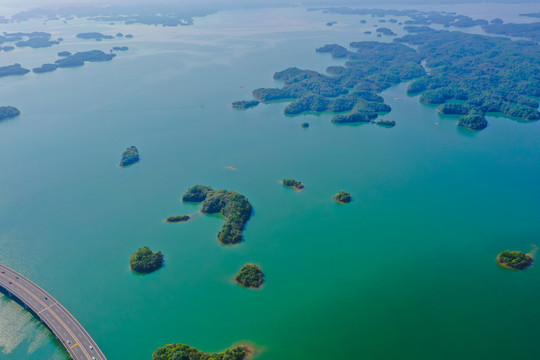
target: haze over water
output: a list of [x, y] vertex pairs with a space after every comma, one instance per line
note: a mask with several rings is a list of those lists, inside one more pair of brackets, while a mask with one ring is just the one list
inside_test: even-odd
[[[115, 46], [130, 46], [112, 61], [41, 74], [1, 78], [0, 103], [19, 107], [22, 116], [0, 123], [0, 251], [0, 262], [22, 273], [51, 293], [83, 324], [109, 359], [150, 359], [154, 350], [168, 343], [184, 343], [204, 351], [220, 351], [237, 342], [249, 341], [260, 350], [259, 360], [396, 359], [424, 360], [538, 358], [540, 283], [538, 265], [519, 273], [497, 267], [495, 255], [506, 249], [529, 251], [538, 241], [540, 157], [540, 122], [523, 123], [504, 118], [488, 117], [489, 127], [476, 134], [456, 127], [457, 117], [439, 116], [435, 108], [406, 95], [406, 83], [381, 93], [393, 110], [383, 118], [397, 121], [396, 128], [389, 129], [367, 124], [338, 127], [330, 122], [331, 114], [284, 117], [286, 103], [264, 104], [246, 111], [234, 111], [229, 104], [235, 100], [250, 99], [253, 88], [281, 86], [271, 78], [274, 72], [293, 66], [320, 71], [344, 61], [314, 51], [323, 44], [368, 40], [391, 41], [363, 33], [373, 29], [379, 18], [330, 15], [299, 8], [227, 11], [194, 20], [196, 25], [179, 28], [114, 25], [78, 20], [69, 23], [36, 21], [2, 26], [5, 31], [47, 31], [65, 39], [61, 45], [43, 49], [20, 49], [0, 55], [0, 66], [18, 63], [29, 69], [55, 60], [59, 51], [105, 50]], [[200, 206], [180, 202], [181, 195], [194, 183], [236, 191], [248, 197], [255, 210], [240, 245], [221, 247], [215, 238], [224, 221], [218, 216], [199, 216], [184, 224], [165, 224], [169, 215], [197, 213]], [[0, 359], [68, 359], [61, 345], [41, 323], [8, 298], [0, 297]], [[129, 255], [145, 244], [165, 254], [165, 267], [152, 274], [138, 277], [129, 270]], [[261, 290], [246, 290], [233, 283], [234, 274], [248, 261], [261, 265], [267, 279]], [[133, 33], [136, 38], [95, 41], [76, 40], [75, 34], [88, 31]], [[117, 167], [123, 149], [136, 144], [141, 154], [141, 163], [126, 169]], [[514, 18], [532, 7], [492, 7], [483, 18]], [[279, 179], [293, 177], [306, 183], [301, 193], [279, 185]], [[352, 193], [352, 203], [337, 205], [331, 198], [340, 188]], [[401, 26], [384, 24], [401, 35]], [[309, 130], [299, 127], [304, 120], [310, 123]], [[327, 28], [326, 21], [339, 22]]]

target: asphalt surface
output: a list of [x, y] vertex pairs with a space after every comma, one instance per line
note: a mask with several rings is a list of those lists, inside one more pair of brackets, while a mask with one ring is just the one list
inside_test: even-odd
[[73, 359], [78, 360], [106, 360], [106, 358], [97, 345], [87, 332], [79, 323], [59, 302], [38, 286], [23, 276], [17, 273], [6, 266], [0, 265], [0, 286], [17, 298], [35, 313], [49, 328], [63, 344]]

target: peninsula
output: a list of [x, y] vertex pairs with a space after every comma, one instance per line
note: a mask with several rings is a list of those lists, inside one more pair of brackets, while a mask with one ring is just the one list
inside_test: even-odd
[[247, 288], [258, 288], [262, 285], [264, 276], [262, 270], [258, 265], [254, 264], [245, 264], [241, 269], [235, 277], [235, 281], [240, 285]]
[[225, 223], [218, 234], [218, 241], [223, 244], [236, 244], [242, 241], [242, 232], [252, 213], [252, 207], [246, 197], [233, 191], [225, 190], [214, 190], [209, 186], [195, 185], [189, 189], [182, 197], [182, 201], [189, 202], [202, 202], [201, 207], [201, 212], [209, 214], [215, 213], [219, 213], [225, 217]]
[[140, 157], [138, 151], [138, 149], [134, 146], [130, 146], [123, 152], [121, 160], [119, 166], [122, 167], [127, 167], [136, 163], [140, 161]]
[[148, 247], [146, 246], [141, 248], [131, 255], [129, 260], [131, 269], [136, 272], [141, 273], [150, 273], [155, 271], [162, 267], [163, 259], [163, 254], [160, 252], [154, 252]]

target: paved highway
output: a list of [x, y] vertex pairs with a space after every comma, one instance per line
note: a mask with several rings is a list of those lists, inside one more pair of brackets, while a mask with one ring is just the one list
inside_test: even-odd
[[0, 265], [0, 286], [17, 298], [35, 313], [50, 329], [62, 343], [74, 360], [106, 360], [106, 358], [92, 338], [78, 322], [57, 300], [52, 297], [45, 291], [31, 281], [6, 266]]

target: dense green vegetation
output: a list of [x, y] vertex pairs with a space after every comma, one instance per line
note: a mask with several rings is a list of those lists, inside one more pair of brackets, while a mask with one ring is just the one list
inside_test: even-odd
[[189, 215], [174, 215], [176, 216], [171, 216], [166, 219], [166, 221], [170, 223], [183, 222], [187, 221], [191, 218], [190, 217]]
[[32, 71], [35, 73], [41, 73], [50, 72], [55, 70], [59, 67], [58, 66], [57, 64], [44, 64], [39, 67], [33, 69]]
[[[411, 83], [408, 89], [409, 94], [422, 93], [421, 101], [433, 104], [443, 104], [439, 109], [440, 113], [468, 115], [474, 116], [462, 120], [460, 125], [476, 129], [485, 128], [485, 113], [497, 112], [527, 120], [539, 120], [538, 102], [530, 97], [540, 95], [540, 74], [538, 70], [538, 55], [540, 48], [538, 44], [525, 41], [514, 41], [503, 38], [444, 31], [433, 31], [404, 36], [396, 41], [404, 42], [417, 46], [417, 52], [426, 60], [426, 65], [430, 70], [430, 74], [422, 77]], [[465, 104], [444, 104], [451, 100], [463, 100]]]
[[334, 196], [334, 200], [339, 203], [348, 203], [351, 201], [351, 197], [350, 193], [343, 190], [341, 190]]
[[291, 178], [292, 179], [282, 179], [282, 184], [286, 186], [296, 188], [294, 189], [300, 190], [304, 188], [304, 184], [301, 182]]
[[519, 269], [524, 269], [532, 265], [534, 259], [528, 254], [526, 254], [520, 251], [510, 251], [506, 250], [499, 254], [497, 258], [497, 261], [500, 265], [514, 269], [521, 270]]
[[501, 35], [529, 38], [536, 41], [540, 41], [540, 22], [536, 22], [534, 23], [526, 23], [516, 24], [510, 23], [506, 24], [498, 23], [487, 24], [482, 27], [487, 33], [491, 33]]
[[2, 120], [18, 116], [19, 114], [20, 116], [20, 112], [16, 107], [10, 106], [1, 106], [0, 109], [0, 120]]
[[119, 166], [124, 167], [130, 166], [131, 165], [139, 161], [140, 159], [139, 152], [138, 154], [138, 149], [134, 146], [130, 146], [123, 152], [121, 160]]
[[152, 360], [244, 360], [246, 357], [249, 351], [247, 347], [243, 345], [238, 345], [228, 349], [220, 353], [204, 353], [194, 348], [184, 344], [169, 344], [156, 350], [152, 356]]
[[255, 100], [251, 100], [245, 101], [247, 100], [244, 100], [240, 101], [236, 101], [232, 103], [232, 107], [235, 109], [247, 109], [259, 105], [259, 101]]
[[328, 111], [336, 113], [349, 112], [349, 114], [340, 114], [331, 119], [334, 123], [369, 122], [381, 114], [392, 110], [377, 93], [401, 82], [425, 75], [425, 71], [421, 65], [421, 57], [411, 48], [402, 44], [391, 44], [367, 41], [369, 42], [352, 42], [349, 46], [357, 51], [347, 51], [344, 47], [334, 44], [326, 45], [316, 50], [321, 53], [330, 53], [335, 57], [348, 59], [344, 66], [330, 66], [327, 70], [328, 75], [309, 70], [304, 70], [293, 67], [274, 74], [274, 79], [282, 81], [285, 85], [281, 88], [262, 88], [253, 90], [253, 96], [261, 101], [282, 100], [293, 100], [285, 109], [285, 115], [296, 115], [307, 111], [320, 112]]
[[92, 51], [78, 52], [55, 61], [56, 65], [57, 63], [59, 67], [67, 67], [82, 66], [86, 61], [93, 62], [109, 61], [113, 59], [117, 54], [107, 54], [100, 50], [90, 50]]
[[163, 260], [163, 254], [160, 252], [154, 252], [148, 247], [146, 246], [141, 248], [131, 255], [129, 260], [131, 269], [134, 271], [141, 273], [149, 273], [158, 270], [162, 266]]
[[246, 223], [252, 215], [252, 207], [246, 197], [233, 191], [223, 190], [214, 190], [209, 186], [195, 185], [189, 189], [182, 197], [182, 201], [198, 202], [202, 201], [201, 208], [201, 212], [210, 214], [213, 213], [219, 213], [225, 217], [225, 223], [218, 234], [218, 240], [223, 244], [235, 244], [241, 242], [242, 238], [242, 232]]
[[458, 121], [458, 125], [472, 130], [481, 130], [487, 127], [488, 123], [484, 116], [482, 115], [467, 115], [463, 117]]
[[75, 37], [82, 39], [94, 39], [98, 41], [104, 39], [113, 39], [114, 37], [109, 35], [105, 35], [101, 33], [97, 32], [88, 32], [86, 33], [80, 33]]
[[263, 281], [263, 273], [261, 269], [258, 265], [254, 264], [245, 264], [241, 269], [235, 277], [236, 282], [241, 285], [245, 287], [252, 288], [258, 288], [262, 285]]
[[31, 71], [30, 70], [23, 68], [22, 68], [20, 64], [16, 63], [16, 64], [0, 67], [0, 77], [2, 77], [12, 75], [22, 75], [26, 74]]

